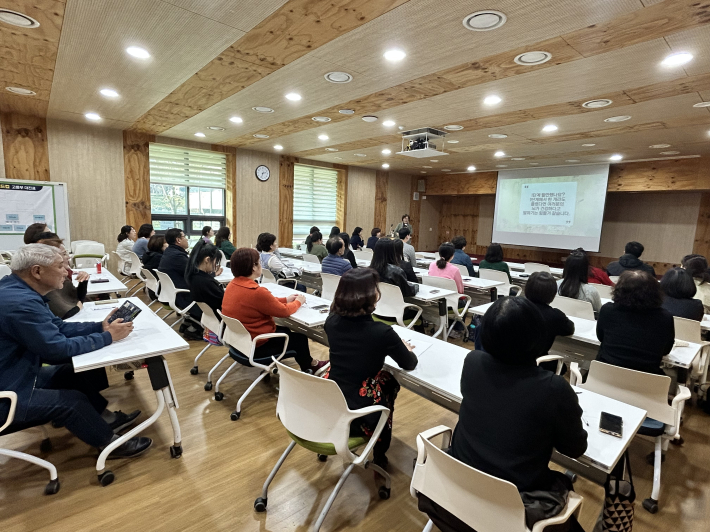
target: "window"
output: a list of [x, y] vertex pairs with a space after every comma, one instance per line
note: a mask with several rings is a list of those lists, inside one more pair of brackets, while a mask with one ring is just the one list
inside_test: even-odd
[[156, 232], [163, 232], [173, 227], [183, 229], [192, 245], [200, 238], [202, 226], [211, 226], [215, 233], [225, 222], [226, 154], [150, 143], [149, 155], [150, 165], [150, 187], [152, 223]]
[[331, 226], [336, 225], [337, 213], [337, 184], [338, 172], [332, 169], [300, 165], [296, 164], [294, 168], [294, 193], [293, 232], [293, 245], [304, 242], [309, 233], [310, 228], [315, 225], [319, 227], [326, 238], [330, 232]]

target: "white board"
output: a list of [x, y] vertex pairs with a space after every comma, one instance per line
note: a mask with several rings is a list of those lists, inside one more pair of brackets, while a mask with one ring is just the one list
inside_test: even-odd
[[24, 244], [23, 238], [26, 227], [33, 223], [42, 222], [46, 223], [51, 231], [56, 233], [65, 240], [65, 244], [68, 248], [70, 244], [69, 217], [66, 183], [23, 180], [0, 179], [0, 250], [15, 250]]

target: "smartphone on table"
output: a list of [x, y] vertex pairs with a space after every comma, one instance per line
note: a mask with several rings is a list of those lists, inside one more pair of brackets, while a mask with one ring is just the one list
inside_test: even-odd
[[137, 306], [133, 304], [129, 301], [125, 301], [108, 320], [109, 324], [118, 319], [122, 318], [124, 322], [131, 322], [140, 314], [142, 310]]
[[622, 438], [623, 420], [620, 416], [614, 415], [606, 412], [602, 412], [601, 415], [599, 429], [600, 431], [618, 438]]

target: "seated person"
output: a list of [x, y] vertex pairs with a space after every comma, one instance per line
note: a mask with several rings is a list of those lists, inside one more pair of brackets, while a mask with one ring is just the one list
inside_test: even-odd
[[451, 242], [455, 249], [454, 256], [451, 263], [461, 265], [466, 267], [470, 277], [477, 277], [478, 275], [474, 269], [472, 261], [469, 255], [465, 253], [465, 249], [467, 242], [464, 236], [455, 236]]
[[410, 243], [412, 239], [411, 233], [411, 229], [408, 227], [404, 227], [398, 230], [398, 235], [399, 239], [403, 242], [404, 254], [404, 258], [414, 267], [416, 264], [416, 255], [414, 247]]
[[341, 232], [339, 227], [337, 226], [332, 226], [328, 239], [329, 240], [334, 237], [339, 235]]
[[444, 243], [439, 248], [439, 259], [429, 265], [429, 276], [447, 278], [455, 281], [457, 289], [460, 294], [464, 294], [464, 289], [462, 277], [460, 270], [451, 264], [451, 262], [454, 256], [454, 247], [449, 243]]
[[118, 244], [116, 252], [120, 259], [124, 261], [123, 268], [119, 271], [123, 274], [127, 276], [131, 268], [132, 257], [129, 252], [132, 252], [134, 243], [137, 237], [135, 229], [131, 225], [122, 226], [121, 231], [117, 238]]
[[352, 248], [355, 250], [361, 250], [364, 244], [361, 234], [362, 228], [358, 226], [353, 231], [351, 241]]
[[[108, 411], [106, 407], [108, 403], [99, 392], [109, 386], [104, 369], [75, 373], [71, 361], [72, 357], [96, 350], [127, 337], [133, 329], [133, 323], [124, 323], [120, 318], [109, 325], [108, 318], [102, 322], [74, 323], [64, 322], [50, 312], [42, 297], [51, 291], [61, 289], [66, 278], [66, 270], [63, 256], [57, 248], [42, 244], [30, 244], [19, 249], [13, 256], [10, 267], [13, 273], [0, 281], [0, 390], [13, 391], [18, 395], [17, 410], [13, 422], [6, 432], [53, 422], [64, 427], [88, 445], [102, 449], [117, 438], [117, 433], [133, 424], [141, 411], [128, 414]], [[145, 437], [134, 437], [113, 451], [110, 458], [123, 458], [137, 456], [151, 447], [152, 439]], [[0, 401], [0, 426], [6, 421], [9, 408], [7, 401]]]
[[404, 255], [404, 242], [400, 239], [394, 240], [394, 245], [396, 258], [400, 267], [401, 267], [405, 274], [408, 282], [414, 283], [418, 283], [418, 279], [411, 263], [407, 261]]
[[[328, 362], [314, 360], [311, 356], [307, 337], [282, 326], [276, 326], [273, 317], [285, 318], [296, 312], [305, 301], [305, 294], [291, 295], [286, 298], [275, 298], [268, 289], [261, 286], [255, 281], [262, 276], [262, 268], [259, 252], [249, 248], [240, 248], [231, 256], [230, 265], [234, 278], [226, 288], [222, 304], [223, 315], [238, 319], [250, 334], [252, 339], [259, 335], [278, 332], [287, 334], [289, 338], [288, 351], [284, 358], [294, 356], [302, 371], [314, 373]], [[254, 356], [255, 360], [267, 360], [271, 363], [271, 357], [280, 355], [284, 345], [284, 338], [273, 338], [258, 341]], [[230, 349], [231, 356], [236, 359], [239, 355]], [[243, 353], [243, 357], [248, 357], [248, 353]]]
[[341, 233], [337, 236], [344, 242], [344, 250], [343, 257], [347, 259], [350, 263], [353, 269], [358, 267], [357, 261], [351, 248], [351, 241], [350, 236], [346, 233]]
[[344, 242], [340, 237], [336, 236], [329, 239], [326, 245], [329, 254], [322, 260], [322, 273], [330, 274], [334, 275], [341, 276], [347, 271], [353, 268], [348, 260], [343, 257], [345, 250]]
[[307, 247], [307, 253], [317, 256], [319, 260], [322, 264], [323, 259], [329, 254], [326, 248], [323, 244], [323, 237], [320, 231], [316, 231], [310, 235], [311, 239]]
[[366, 247], [370, 249], [374, 250], [377, 243], [381, 236], [381, 232], [380, 228], [373, 228], [371, 232], [371, 237], [368, 238]]
[[599, 314], [596, 330], [597, 336], [601, 343], [597, 357], [601, 362], [634, 370], [663, 375], [661, 364], [662, 358], [670, 352], [674, 343], [674, 323], [672, 315], [662, 307], [662, 296], [659, 284], [648, 272], [641, 270], [629, 270], [622, 273], [613, 291], [613, 302], [603, 305]]
[[586, 253], [577, 251], [573, 251], [568, 257], [565, 262], [562, 279], [557, 281], [558, 287], [558, 292], [560, 296], [587, 301], [592, 305], [594, 312], [598, 312], [601, 308], [601, 299], [599, 294], [596, 289], [588, 283], [589, 263]]
[[204, 226], [201, 232], [202, 240], [206, 242], [207, 243], [212, 243], [211, 239], [214, 235], [214, 232], [211, 226]]
[[23, 239], [25, 244], [37, 243], [38, 239], [37, 240], [38, 235], [49, 231], [48, 226], [44, 223], [34, 223], [29, 225], [25, 231]]
[[229, 260], [232, 254], [236, 249], [230, 241], [230, 229], [226, 226], [222, 226], [218, 231], [215, 238], [215, 244], [219, 250], [223, 252], [227, 260]]
[[305, 242], [306, 247], [310, 254], [312, 236], [313, 234], [318, 231], [319, 233], [319, 228], [316, 226], [312, 226], [309, 231], [309, 235], [306, 237]]
[[[221, 320], [217, 311], [221, 309], [225, 288], [215, 279], [215, 275], [221, 275], [222, 271], [220, 264], [221, 257], [218, 248], [212, 244], [201, 240], [193, 247], [185, 275], [185, 278], [194, 301], [205, 303], [211, 308], [216, 319]], [[218, 336], [219, 331], [212, 331], [203, 327], [203, 339], [214, 345], [219, 345]]]
[[661, 280], [660, 285], [663, 295], [663, 301], [662, 308], [666, 309], [672, 316], [684, 318], [697, 321], [702, 321], [704, 314], [704, 307], [702, 301], [695, 298], [697, 288], [692, 277], [688, 271], [682, 268], [672, 268], [665, 273]]
[[[143, 267], [151, 272], [157, 280], [157, 276], [154, 271], [159, 268], [163, 255], [164, 250], [167, 249], [168, 245], [165, 241], [165, 237], [162, 235], [154, 235], [150, 237], [148, 244], [147, 249], [142, 258]], [[157, 295], [152, 290], [148, 289], [148, 293], [151, 300], [157, 299]]]
[[73, 283], [73, 273], [69, 265], [69, 256], [63, 244], [63, 240], [59, 238], [56, 234], [47, 232], [38, 235], [38, 243], [49, 245], [59, 249], [62, 255], [67, 275], [61, 290], [53, 290], [46, 294], [45, 298], [48, 300], [49, 309], [58, 317], [64, 320], [69, 318], [80, 312], [87, 294], [90, 274], [84, 271], [78, 271], [76, 279], [79, 285], [75, 287]]
[[480, 269], [490, 269], [505, 272], [508, 277], [508, 282], [512, 284], [512, 280], [508, 264], [503, 259], [503, 251], [500, 245], [501, 244], [493, 243], [488, 246], [486, 254], [483, 260], [479, 264], [479, 277], [480, 275]]
[[133, 245], [132, 251], [142, 260], [144, 255], [148, 248], [147, 248], [149, 239], [155, 234], [152, 224], [142, 224], [138, 231], [137, 239]]
[[696, 287], [696, 293], [694, 297], [702, 302], [706, 313], [710, 313], [710, 272], [708, 272], [708, 264], [706, 258], [701, 255], [694, 254], [683, 257], [681, 265], [692, 276]]
[[[587, 437], [577, 396], [565, 379], [537, 366], [536, 360], [549, 339], [543, 316], [533, 302], [521, 297], [506, 297], [496, 301], [484, 315], [481, 334], [484, 351], [472, 351], [466, 356], [461, 377], [462, 401], [449, 452], [456, 459], [482, 472], [513, 483], [520, 492], [536, 499], [543, 495], [530, 493], [536, 491], [565, 496], [573, 487], [565, 475], [548, 468], [553, 448], [571, 458], [580, 457], [587, 449]], [[473, 530], [425, 496], [419, 494], [419, 509], [426, 512], [440, 529], [467, 532]], [[575, 521], [573, 530], [582, 530]]]
[[307, 288], [296, 280], [300, 275], [300, 270], [285, 265], [279, 252], [276, 236], [270, 233], [261, 233], [257, 239], [256, 249], [260, 253], [260, 257], [262, 268], [269, 270], [276, 279], [293, 279], [294, 288], [305, 293]]
[[[391, 443], [394, 402], [400, 387], [398, 382], [392, 374], [382, 369], [388, 355], [403, 369], [409, 371], [415, 369], [418, 361], [410, 345], [400, 338], [390, 326], [372, 319], [372, 313], [379, 298], [378, 277], [375, 271], [366, 267], [345, 272], [341, 279], [335, 294], [331, 313], [324, 326], [330, 348], [330, 367], [325, 377], [335, 381], [339, 386], [351, 411], [377, 404], [391, 409], [389, 419], [374, 447], [374, 463], [386, 469], [388, 461], [385, 454]], [[360, 418], [351, 424], [350, 436], [365, 436], [372, 433], [381, 415], [377, 413]]]
[[656, 275], [653, 267], [639, 260], [644, 250], [644, 246], [638, 242], [633, 241], [627, 243], [625, 247], [625, 253], [620, 257], [618, 261], [611, 262], [607, 267], [607, 272], [609, 276], [620, 276], [622, 272], [629, 270], [638, 270], [645, 271], [654, 277]]
[[394, 241], [389, 239], [380, 239], [377, 243], [370, 266], [377, 271], [380, 278], [380, 282], [391, 284], [399, 287], [403, 297], [412, 297], [418, 292], [419, 284], [410, 284], [407, 280], [406, 275], [401, 267], [395, 251]]

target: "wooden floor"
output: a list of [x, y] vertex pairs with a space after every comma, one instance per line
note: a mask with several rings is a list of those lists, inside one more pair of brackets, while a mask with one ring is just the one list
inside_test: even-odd
[[[191, 350], [167, 356], [180, 406], [178, 413], [182, 430], [184, 454], [179, 460], [169, 458], [172, 435], [167, 414], [144, 433], [156, 441], [147, 454], [134, 460], [107, 462], [116, 477], [114, 484], [100, 488], [94, 471], [96, 452], [63, 430], [52, 430], [53, 451], [44, 456], [58, 467], [61, 489], [57, 496], [42, 495], [48, 477], [45, 470], [17, 460], [0, 459], [0, 532], [43, 530], [78, 531], [88, 530], [200, 531], [307, 531], [311, 527], [343, 469], [336, 456], [321, 464], [312, 453], [296, 447], [270, 487], [268, 513], [256, 514], [252, 507], [265, 479], [289, 440], [275, 416], [276, 392], [273, 384], [260, 384], [244, 403], [242, 418], [235, 423], [228, 418], [241, 392], [247, 387], [257, 370], [240, 368], [224, 382], [225, 401], [215, 403], [213, 394], [203, 390], [207, 370], [224, 354], [224, 348], [211, 348], [200, 362], [200, 375], [189, 375], [193, 358], [204, 344], [191, 341]], [[325, 521], [322, 531], [421, 531], [426, 521], [409, 494], [416, 433], [439, 424], [454, 426], [458, 416], [403, 389], [398, 399], [394, 419], [394, 439], [389, 454], [393, 483], [391, 500], [379, 501], [371, 472], [358, 470], [350, 477]], [[635, 532], [664, 531], [707, 532], [710, 528], [710, 417], [695, 408], [687, 408], [683, 430], [685, 446], [670, 448], [664, 467], [660, 511], [654, 517], [641, 508], [640, 500], [650, 495], [653, 468], [645, 463], [644, 456], [652, 450], [652, 443], [636, 439], [630, 449], [637, 494]], [[129, 411], [140, 407], [145, 415], [153, 410], [155, 402], [146, 371], [138, 371], [134, 381], [124, 381], [122, 372], [110, 372], [111, 388], [105, 393], [113, 408]], [[579, 478], [575, 488], [584, 498], [581, 523], [590, 532], [601, 506], [603, 488]], [[0, 446], [39, 455], [40, 432], [32, 430], [0, 439]], [[327, 349], [314, 343], [311, 350], [319, 358], [327, 358]]]

